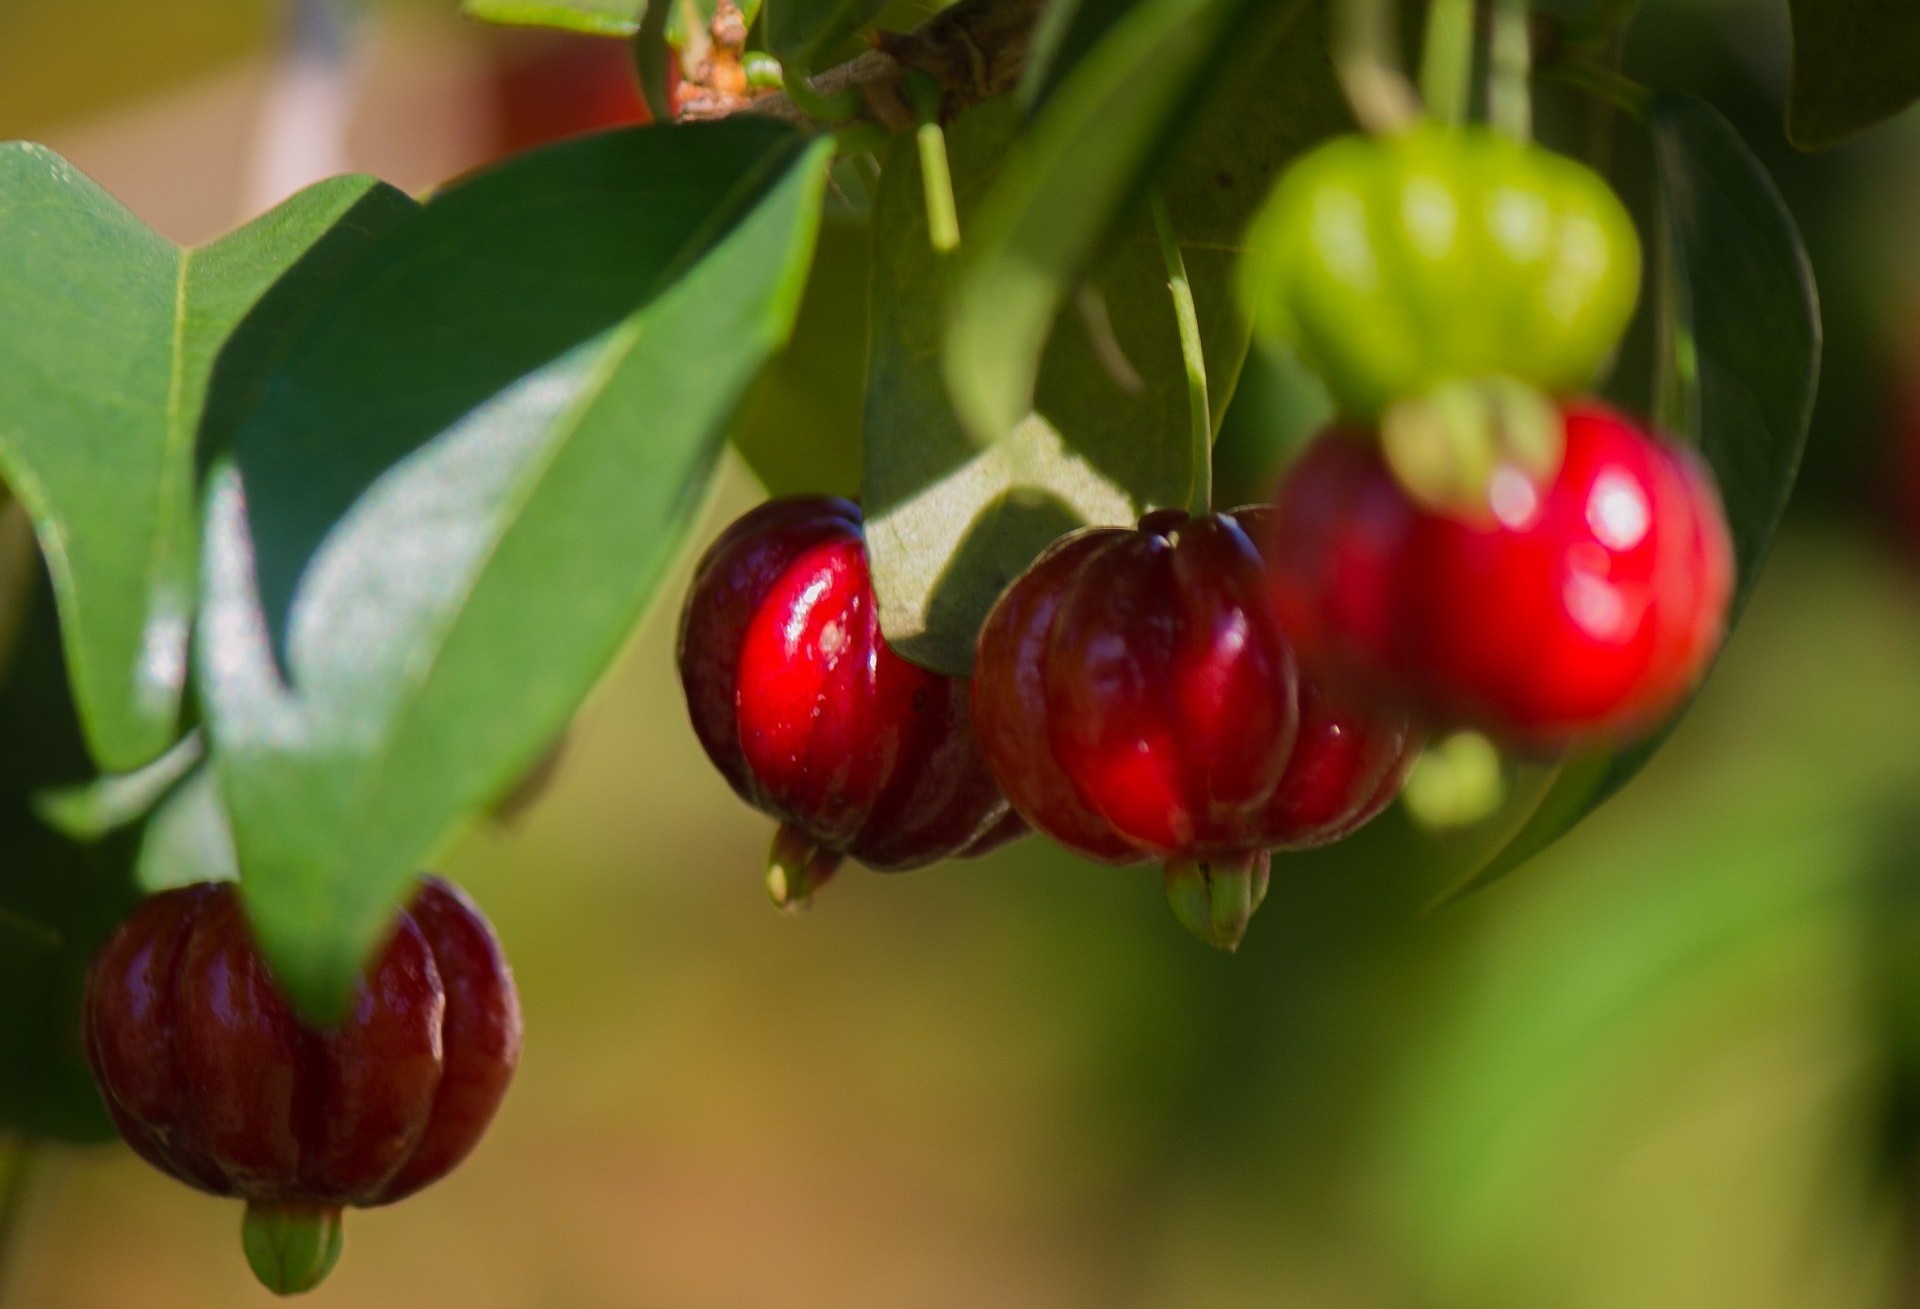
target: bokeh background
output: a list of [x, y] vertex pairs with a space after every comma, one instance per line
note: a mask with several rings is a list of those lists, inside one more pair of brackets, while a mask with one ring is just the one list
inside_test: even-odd
[[[463, 1171], [403, 1207], [351, 1216], [347, 1254], [313, 1306], [496, 1309], [1229, 1309], [1812, 1309], [1920, 1305], [1920, 246], [1920, 124], [1910, 118], [1818, 159], [1791, 154], [1777, 124], [1787, 69], [1784, 5], [1776, 0], [1662, 0], [1637, 29], [1629, 64], [1649, 80], [1704, 92], [1737, 120], [1778, 176], [1811, 246], [1825, 304], [1828, 360], [1803, 491], [1751, 612], [1693, 715], [1641, 779], [1549, 855], [1491, 890], [1436, 910], [1434, 869], [1404, 860], [1279, 863], [1273, 893], [1238, 958], [1215, 957], [1176, 928], [1152, 873], [1090, 869], [1031, 841], [980, 863], [891, 878], [849, 871], [797, 922], [768, 909], [757, 876], [770, 826], [737, 803], [698, 753], [670, 669], [677, 578], [576, 725], [551, 789], [515, 819], [472, 832], [447, 863], [488, 909], [516, 963], [529, 1030], [523, 1071], [489, 1140]], [[0, 136], [45, 139], [176, 240], [209, 238], [325, 167], [360, 167], [418, 191], [542, 137], [635, 111], [618, 45], [485, 31], [456, 18], [452, 0], [367, 4], [337, 33], [346, 75], [318, 79], [289, 52], [287, 10], [261, 0], [0, 0]], [[106, 1147], [45, 1157], [0, 1299], [27, 1309], [212, 1309], [266, 1303], [237, 1252], [238, 1213]], [[763, 492], [736, 461], [718, 487], [701, 540]], [[1239, 432], [1265, 427], [1273, 393], [1252, 379], [1230, 421]], [[833, 416], [788, 406], [797, 451]]]

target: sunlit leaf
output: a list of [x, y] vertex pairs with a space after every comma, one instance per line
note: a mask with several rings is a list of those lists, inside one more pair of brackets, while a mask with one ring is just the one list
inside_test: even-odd
[[310, 1015], [337, 1015], [399, 895], [422, 862], [466, 819], [507, 788], [560, 731], [631, 628], [692, 520], [737, 402], [788, 331], [804, 284], [831, 146], [769, 120], [744, 118], [714, 124], [601, 134], [519, 157], [448, 189], [378, 243], [295, 337], [211, 477], [198, 677], [250, 912], [276, 974]]
[[27, 507], [54, 576], [73, 677], [89, 742], [102, 769], [129, 771], [161, 754], [176, 735], [196, 586], [196, 435], [209, 398], [215, 355], [239, 322], [288, 270], [305, 261], [328, 264], [347, 257], [411, 206], [404, 196], [366, 177], [341, 177], [311, 188], [262, 218], [209, 245], [183, 250], [162, 238], [58, 156], [42, 147], [17, 143], [0, 147], [0, 280], [7, 306], [0, 318], [0, 473]]

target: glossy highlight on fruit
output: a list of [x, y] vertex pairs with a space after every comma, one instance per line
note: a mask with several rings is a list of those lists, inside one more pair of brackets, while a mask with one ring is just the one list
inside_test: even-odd
[[[1033, 826], [1089, 858], [1119, 864], [1166, 860], [1182, 919], [1216, 944], [1235, 944], [1264, 884], [1269, 851], [1317, 846], [1350, 834], [1395, 797], [1414, 748], [1406, 720], [1364, 711], [1299, 676], [1289, 639], [1271, 605], [1257, 539], [1269, 529], [1269, 510], [1257, 509], [1193, 518], [1174, 510], [1150, 513], [1135, 530], [1095, 527], [1061, 539], [1006, 591], [988, 616], [979, 639], [973, 715], [979, 739], [1013, 805]], [[1248, 903], [1223, 922], [1182, 905], [1180, 887], [1218, 897], [1220, 877], [1249, 879]]]
[[1361, 694], [1406, 706], [1433, 722], [1482, 729], [1509, 745], [1551, 754], [1587, 740], [1628, 737], [1655, 726], [1696, 684], [1720, 645], [1735, 576], [1730, 536], [1711, 475], [1694, 452], [1652, 436], [1612, 411], [1587, 402], [1565, 409], [1565, 453], [1556, 477], [1543, 488], [1512, 468], [1496, 471], [1487, 488], [1487, 513], [1476, 520], [1419, 507], [1393, 478], [1373, 440], [1339, 429], [1322, 436], [1289, 471], [1279, 491], [1275, 527], [1268, 539], [1276, 605], [1307, 666]]
[[782, 907], [800, 904], [849, 855], [877, 870], [896, 871], [980, 853], [1022, 834], [974, 739], [967, 682], [925, 670], [896, 655], [882, 639], [857, 505], [830, 497], [794, 497], [761, 505], [731, 525], [700, 560], [682, 613], [678, 664], [692, 724], [706, 752], [742, 799], [782, 822], [770, 860], [769, 889]]
[[475, 1148], [505, 1094], [520, 1055], [521, 1019], [512, 975], [490, 926], [469, 899], [445, 882], [428, 876], [396, 919], [390, 940], [367, 972], [350, 1016], [336, 1030], [318, 1031], [300, 1022], [258, 953], [234, 884], [206, 883], [165, 891], [144, 901], [104, 944], [91, 964], [85, 998], [86, 1047], [97, 1085], [122, 1136], [148, 1162], [198, 1190], [247, 1200], [246, 1249], [263, 1281], [282, 1294], [311, 1289], [339, 1254], [339, 1209], [390, 1204], [444, 1177]]
[[1344, 416], [1371, 421], [1395, 401], [1423, 393], [1448, 380], [1501, 376], [1565, 398], [1588, 390], [1620, 341], [1638, 297], [1641, 258], [1638, 239], [1627, 211], [1601, 177], [1574, 160], [1484, 129], [1425, 126], [1388, 137], [1339, 137], [1302, 157], [1284, 174], [1248, 234], [1241, 295], [1262, 335], [1291, 347], [1327, 384]]

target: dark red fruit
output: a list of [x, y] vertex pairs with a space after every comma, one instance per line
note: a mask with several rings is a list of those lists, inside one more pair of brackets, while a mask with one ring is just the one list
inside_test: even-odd
[[190, 1186], [249, 1202], [248, 1250], [254, 1255], [255, 1228], [309, 1219], [329, 1225], [333, 1246], [314, 1282], [338, 1252], [338, 1210], [392, 1203], [443, 1177], [475, 1147], [498, 1107], [518, 1061], [522, 1026], [512, 974], [485, 918], [463, 894], [438, 878], [425, 878], [366, 977], [352, 1013], [338, 1029], [321, 1032], [301, 1024], [258, 954], [234, 885], [209, 883], [166, 891], [143, 902], [103, 945], [91, 964], [85, 999], [86, 1048], [98, 1087], [124, 1139], [147, 1161]]
[[800, 903], [849, 855], [872, 868], [894, 871], [981, 852], [1019, 834], [971, 731], [968, 683], [920, 668], [895, 654], [882, 640], [858, 506], [832, 497], [797, 497], [764, 504], [731, 525], [703, 556], [689, 591], [680, 629], [679, 666], [693, 728], [711, 759], [744, 800], [783, 823], [771, 859], [770, 889], [780, 905]]
[[1323, 436], [1283, 481], [1269, 547], [1277, 606], [1307, 665], [1366, 694], [1409, 707], [1432, 720], [1480, 728], [1520, 748], [1554, 753], [1582, 740], [1640, 733], [1673, 709], [1698, 680], [1720, 644], [1735, 573], [1729, 533], [1709, 471], [1691, 451], [1654, 438], [1605, 408], [1587, 404], [1565, 410], [1565, 458], [1554, 482], [1543, 490], [1514, 470], [1497, 473], [1489, 489], [1487, 518], [1476, 523], [1419, 506], [1398, 485], [1373, 442], [1339, 431]]
[[[1240, 878], [1246, 913], [1257, 903], [1270, 850], [1316, 846], [1349, 834], [1377, 814], [1396, 795], [1413, 750], [1406, 722], [1363, 713], [1299, 678], [1289, 642], [1269, 600], [1266, 572], [1254, 539], [1267, 529], [1268, 510], [1193, 518], [1173, 510], [1148, 514], [1136, 530], [1091, 528], [1058, 541], [998, 601], [981, 632], [974, 688], [974, 722], [982, 747], [1016, 809], [1035, 827], [1090, 858], [1118, 864], [1165, 859], [1173, 883]], [[1217, 895], [1202, 925], [1181, 916], [1216, 943], [1235, 944], [1245, 913], [1216, 922]]]

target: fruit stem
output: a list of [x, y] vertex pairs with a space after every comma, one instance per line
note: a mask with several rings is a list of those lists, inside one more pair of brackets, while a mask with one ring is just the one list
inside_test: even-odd
[[788, 824], [782, 824], [776, 833], [769, 853], [766, 882], [769, 897], [777, 908], [788, 913], [798, 913], [810, 907], [812, 896], [833, 877], [843, 859], [840, 852], [826, 849], [806, 833]]
[[1420, 91], [1429, 116], [1442, 123], [1456, 126], [1465, 120], [1473, 73], [1474, 0], [1432, 0], [1425, 32], [1420, 73]]
[[1397, 32], [1398, 6], [1391, 0], [1343, 0], [1335, 11], [1334, 60], [1336, 74], [1356, 120], [1364, 130], [1376, 134], [1395, 133], [1411, 125], [1420, 115], [1419, 97], [1401, 70]]
[[1266, 897], [1270, 880], [1270, 853], [1263, 851], [1235, 859], [1218, 860], [1195, 858], [1170, 860], [1165, 867], [1165, 884], [1168, 901], [1179, 921], [1202, 942], [1231, 953], [1238, 950], [1251, 918]]
[[31, 1191], [38, 1169], [40, 1151], [36, 1143], [23, 1135], [0, 1139], [0, 1304], [5, 1303], [14, 1266], [13, 1256], [17, 1248]]
[[1191, 284], [1163, 194], [1155, 192], [1150, 202], [1154, 223], [1165, 265], [1174, 308], [1188, 388], [1191, 430], [1191, 478], [1187, 507], [1189, 513], [1199, 517], [1211, 511], [1213, 429], [1205, 355]]
[[937, 123], [927, 122], [916, 130], [916, 142], [919, 151], [927, 211], [930, 243], [937, 253], [948, 254], [959, 247], [960, 237], [957, 209], [943, 130]]
[[960, 233], [955, 196], [944, 133], [940, 123], [941, 88], [930, 75], [916, 69], [909, 72], [903, 82], [903, 89], [914, 110], [919, 124], [915, 134], [921, 168], [930, 244], [937, 253], [948, 254], [959, 247]]
[[260, 1283], [275, 1295], [288, 1296], [309, 1292], [323, 1282], [337, 1262], [343, 1245], [342, 1210], [337, 1206], [288, 1202], [280, 1203], [249, 1203], [243, 1216], [242, 1243], [249, 1264]]
[[1530, 141], [1532, 132], [1530, 88], [1531, 64], [1530, 0], [1493, 0], [1488, 96], [1490, 124], [1496, 132], [1522, 142]]

